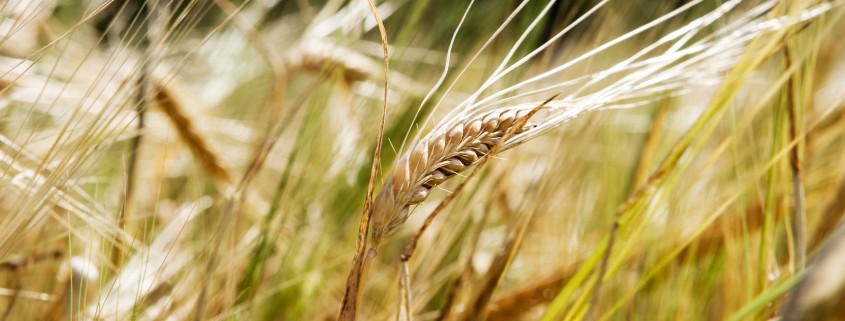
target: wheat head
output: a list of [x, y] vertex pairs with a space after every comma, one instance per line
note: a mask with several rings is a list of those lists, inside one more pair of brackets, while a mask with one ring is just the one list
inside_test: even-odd
[[[530, 109], [510, 108], [501, 108], [441, 127], [417, 142], [402, 158], [395, 162], [392, 169], [374, 202], [372, 241], [375, 248], [387, 236], [408, 219], [412, 206], [420, 203], [426, 199], [432, 188], [442, 183], [488, 155], [492, 149], [519, 120], [529, 114]], [[519, 134], [531, 129], [531, 124], [515, 129], [514, 134]]]

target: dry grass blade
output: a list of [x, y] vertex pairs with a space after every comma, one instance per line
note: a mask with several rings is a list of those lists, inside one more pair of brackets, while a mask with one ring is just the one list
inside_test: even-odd
[[400, 306], [397, 321], [413, 321], [413, 312], [411, 306], [412, 299], [411, 296], [410, 275], [408, 263], [407, 261], [402, 261], [400, 269], [400, 282], [399, 286], [400, 290]]
[[[793, 244], [795, 253], [794, 260], [794, 270], [799, 271], [804, 269], [806, 265], [807, 241], [806, 228], [805, 195], [804, 182], [802, 171], [802, 152], [805, 139], [799, 139], [797, 134], [799, 129], [802, 113], [800, 106], [798, 88], [800, 80], [798, 74], [793, 74], [787, 85], [787, 95], [788, 137], [790, 141], [794, 140], [798, 140], [797, 144], [790, 149], [789, 162], [791, 173], [794, 200], [793, 213], [791, 217], [792, 221], [792, 227], [795, 232]], [[787, 70], [790, 68], [793, 62], [790, 45], [787, 45], [784, 49], [784, 57]]]
[[[155, 41], [154, 37], [159, 36], [154, 29], [143, 23], [138, 30], [144, 34], [139, 49], [149, 50], [146, 52], [141, 52], [141, 56], [147, 55], [139, 67], [137, 73], [134, 111], [137, 121], [135, 129], [136, 133], [132, 138], [130, 144], [130, 153], [127, 166], [126, 180], [123, 191], [124, 195], [118, 215], [117, 223], [120, 230], [129, 231], [125, 223], [132, 220], [130, 216], [135, 196], [135, 191], [137, 183], [138, 166], [145, 128], [145, 115], [151, 102], [150, 89], [153, 81], [151, 75], [155, 63], [152, 54], [153, 50], [148, 48]], [[157, 18], [160, 13], [159, 3], [143, 3], [138, 13], [149, 19], [151, 23], [161, 23], [164, 18]], [[112, 249], [111, 261], [114, 266], [121, 266], [124, 262], [124, 254], [120, 249], [119, 244], [115, 244]]]
[[374, 152], [368, 185], [356, 242], [356, 250], [354, 254], [353, 262], [347, 279], [346, 288], [338, 319], [342, 321], [356, 320], [357, 301], [362, 285], [362, 278], [367, 258], [375, 255], [375, 251], [365, 256], [367, 245], [367, 236], [370, 224], [370, 218], [373, 212], [373, 197], [376, 180], [380, 166], [380, 159], [387, 108], [388, 89], [389, 81], [388, 77], [389, 71], [388, 46], [386, 32], [382, 21], [372, 0], [367, 0], [374, 18], [377, 23], [383, 48], [384, 70], [384, 86], [382, 110], [377, 137], [377, 142]]

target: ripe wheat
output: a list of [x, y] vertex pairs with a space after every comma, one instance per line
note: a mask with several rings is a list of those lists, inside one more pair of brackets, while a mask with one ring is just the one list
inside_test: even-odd
[[[488, 155], [492, 149], [518, 121], [529, 113], [531, 109], [503, 108], [469, 118], [434, 131], [414, 145], [402, 158], [395, 163], [384, 185], [377, 196], [374, 203], [372, 240], [375, 246], [408, 219], [412, 206], [420, 203], [426, 199], [432, 188], [442, 183]], [[520, 134], [531, 128], [530, 124], [516, 129], [514, 134]]]

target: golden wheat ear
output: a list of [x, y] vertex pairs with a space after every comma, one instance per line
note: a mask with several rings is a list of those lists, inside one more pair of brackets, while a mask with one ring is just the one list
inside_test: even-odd
[[[432, 188], [444, 182], [490, 154], [491, 150], [519, 120], [529, 114], [530, 109], [502, 108], [476, 116], [436, 130], [415, 144], [408, 153], [395, 163], [384, 185], [376, 197], [374, 205], [373, 242], [377, 246], [381, 240], [406, 221], [411, 211], [410, 206], [421, 203], [426, 199]], [[514, 134], [523, 133], [532, 126], [523, 125], [516, 129]]]

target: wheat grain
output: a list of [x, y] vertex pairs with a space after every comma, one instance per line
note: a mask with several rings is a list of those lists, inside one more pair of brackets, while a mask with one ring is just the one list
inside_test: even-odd
[[[416, 144], [400, 159], [394, 165], [375, 201], [372, 239], [375, 247], [386, 236], [407, 220], [412, 206], [420, 203], [426, 199], [432, 188], [442, 183], [488, 155], [492, 147], [501, 140], [508, 130], [529, 113], [530, 109], [503, 108], [472, 117], [434, 131]], [[532, 126], [524, 126], [517, 129], [514, 134], [521, 134]]]

